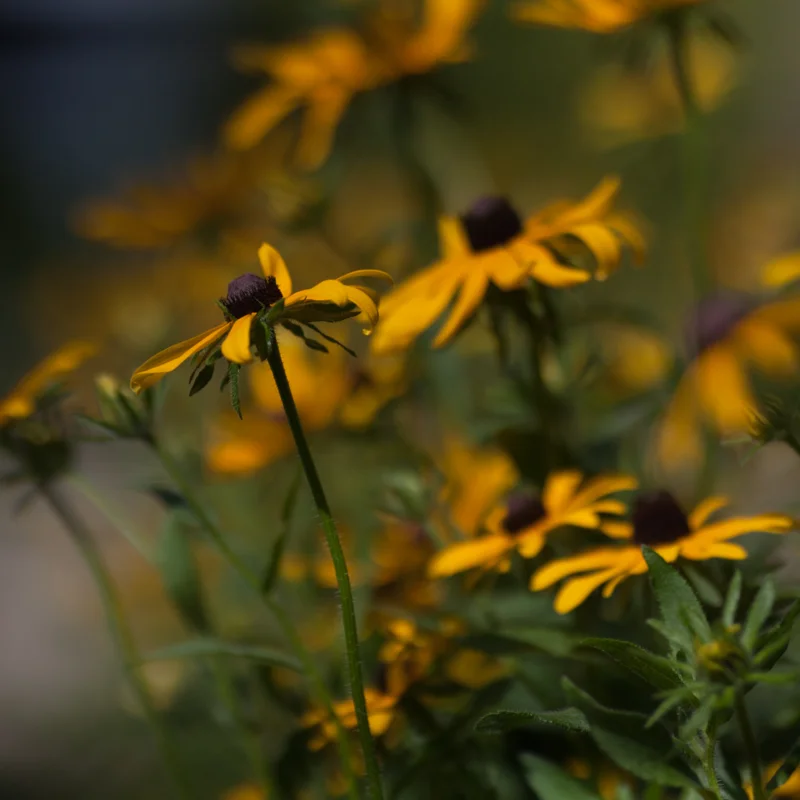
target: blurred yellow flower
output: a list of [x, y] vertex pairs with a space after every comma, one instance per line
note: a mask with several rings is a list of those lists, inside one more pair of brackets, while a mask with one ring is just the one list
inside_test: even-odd
[[378, 660], [383, 665], [385, 673], [384, 684], [389, 695], [398, 697], [404, 693], [408, 687], [426, 676], [443, 649], [444, 639], [433, 632], [422, 630], [413, 621], [406, 619], [393, 619], [387, 622], [384, 631], [386, 637], [378, 652]]
[[164, 185], [133, 184], [117, 199], [100, 200], [88, 204], [75, 215], [74, 228], [80, 236], [116, 247], [149, 249], [170, 246], [193, 234], [202, 236], [211, 231], [222, 234], [235, 222], [254, 187], [254, 165], [251, 160], [224, 155], [200, 158], [189, 163], [180, 180]]
[[503, 291], [516, 290], [526, 285], [531, 278], [544, 284], [560, 288], [573, 286], [590, 280], [591, 272], [569, 265], [573, 259], [589, 256], [594, 263], [596, 278], [604, 279], [619, 266], [625, 246], [630, 246], [637, 260], [642, 259], [645, 245], [641, 231], [630, 215], [612, 210], [621, 183], [615, 178], [606, 178], [584, 199], [577, 203], [566, 200], [557, 201], [535, 213], [524, 222], [504, 197], [483, 197], [461, 218], [444, 218], [440, 223], [441, 260], [424, 269], [394, 289], [384, 299], [381, 322], [372, 341], [373, 352], [384, 353], [407, 349], [455, 301], [433, 342], [434, 348], [448, 344], [474, 313], [492, 285]]
[[171, 346], [152, 357], [135, 370], [131, 379], [131, 388], [137, 393], [159, 381], [195, 354], [205, 350], [209, 354], [221, 346], [221, 355], [231, 363], [244, 364], [253, 360], [251, 335], [253, 323], [264, 313], [278, 312], [273, 319], [275, 324], [285, 320], [309, 323], [339, 321], [361, 315], [366, 323], [365, 333], [370, 332], [378, 318], [378, 295], [371, 289], [352, 281], [367, 277], [391, 281], [389, 276], [377, 270], [359, 270], [348, 273], [335, 280], [325, 280], [310, 289], [293, 292], [290, 274], [280, 254], [267, 244], [263, 244], [258, 253], [264, 277], [248, 273], [230, 282], [226, 297], [220, 301], [225, 310], [227, 321], [192, 338]]
[[268, 796], [258, 787], [252, 784], [242, 784], [228, 790], [221, 795], [221, 800], [268, 800]]
[[[686, 124], [686, 111], [676, 83], [669, 53], [665, 46], [654, 52], [652, 64], [646, 69], [634, 69], [626, 64], [614, 63], [595, 70], [579, 101], [579, 114], [587, 129], [595, 133], [601, 145], [613, 147], [644, 139], [680, 132]], [[737, 69], [736, 54], [726, 42], [718, 37], [698, 32], [687, 37], [685, 62], [694, 98], [700, 110], [709, 112], [717, 107], [734, 86]]]
[[571, 758], [566, 763], [566, 769], [571, 775], [582, 780], [592, 780], [602, 800], [615, 800], [618, 796], [618, 790], [624, 787], [633, 788], [634, 782], [630, 775], [621, 771], [611, 764], [604, 762], [595, 767], [583, 759]]
[[687, 332], [687, 345], [693, 356], [667, 409], [657, 434], [657, 454], [666, 466], [676, 466], [700, 457], [703, 446], [703, 423], [725, 436], [748, 432], [757, 405], [747, 374], [749, 364], [771, 377], [784, 379], [797, 374], [800, 364], [800, 353], [789, 335], [800, 331], [800, 298], [779, 299], [761, 304], [755, 297], [742, 293], [718, 291], [704, 298], [697, 306]]
[[[322, 430], [337, 422], [347, 428], [366, 428], [385, 404], [399, 395], [405, 387], [403, 365], [374, 360], [362, 371], [351, 369], [346, 355], [337, 351], [324, 355], [313, 353], [297, 339], [281, 340], [281, 353], [293, 395], [305, 429], [309, 432]], [[206, 463], [212, 471], [222, 474], [243, 474], [260, 469], [294, 450], [294, 445], [277, 388], [268, 365], [257, 364], [249, 372], [249, 381], [253, 396], [255, 413], [248, 415], [245, 423], [232, 413], [224, 413], [213, 424], [206, 449]]]
[[0, 427], [10, 421], [28, 418], [36, 409], [37, 401], [47, 390], [80, 367], [82, 363], [97, 352], [96, 346], [87, 342], [75, 341], [64, 345], [47, 357], [23, 377], [10, 392], [0, 399]]
[[414, 26], [412, 6], [386, 2], [380, 6], [377, 14], [368, 19], [362, 29], [332, 28], [311, 33], [305, 40], [283, 45], [240, 47], [236, 53], [236, 60], [241, 69], [265, 72], [270, 78], [270, 84], [250, 98], [234, 114], [225, 127], [225, 138], [230, 147], [241, 149], [251, 147], [296, 109], [304, 109], [303, 126], [296, 154], [297, 163], [305, 169], [318, 168], [329, 155], [337, 126], [355, 95], [392, 83], [406, 76], [428, 72], [441, 63], [464, 60], [468, 51], [463, 39], [482, 5], [481, 0], [424, 0], [421, 23]]
[[800, 277], [800, 252], [793, 252], [781, 256], [770, 262], [764, 269], [762, 275], [762, 280], [765, 286], [772, 288], [779, 288], [792, 283]]
[[628, 508], [624, 502], [608, 497], [612, 494], [637, 488], [637, 480], [627, 476], [600, 476], [586, 480], [577, 470], [566, 470], [551, 474], [546, 481], [540, 498], [529, 494], [516, 494], [494, 509], [485, 520], [486, 534], [447, 546], [433, 557], [429, 565], [429, 574], [433, 577], [442, 577], [475, 568], [487, 571], [507, 572], [511, 565], [511, 556], [515, 551], [527, 558], [533, 558], [543, 549], [548, 533], [565, 526], [573, 526], [591, 529], [603, 529], [614, 524], [605, 517], [623, 515]]
[[747, 551], [740, 545], [729, 541], [750, 532], [785, 533], [794, 527], [793, 519], [781, 514], [766, 514], [708, 522], [711, 516], [730, 503], [725, 497], [713, 496], [704, 500], [687, 516], [676, 500], [666, 490], [639, 495], [632, 507], [631, 522], [603, 526], [598, 528], [608, 536], [626, 543], [620, 546], [598, 547], [578, 555], [557, 559], [537, 570], [531, 580], [530, 588], [535, 591], [546, 589], [565, 578], [569, 578], [556, 595], [554, 606], [557, 613], [566, 614], [583, 603], [594, 590], [603, 585], [603, 597], [610, 597], [618, 585], [627, 578], [648, 571], [642, 552], [642, 545], [650, 546], [668, 562], [683, 558], [696, 561], [714, 558], [741, 560], [747, 558]]
[[[770, 794], [770, 798], [786, 798], [789, 800], [798, 800], [800, 797], [800, 769], [796, 769], [790, 776], [784, 784]], [[774, 762], [767, 767], [764, 771], [764, 783], [768, 782], [775, 774], [781, 766], [781, 762]], [[754, 799], [752, 785], [749, 784], [744, 787], [747, 795], [750, 800]]]
[[577, 28], [601, 34], [613, 33], [647, 18], [685, 7], [702, 4], [708, 0], [519, 0], [512, 9], [512, 16], [519, 21], [568, 28]]

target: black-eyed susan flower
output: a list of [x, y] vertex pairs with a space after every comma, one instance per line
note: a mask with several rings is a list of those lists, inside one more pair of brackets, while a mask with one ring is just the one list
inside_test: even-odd
[[705, 3], [708, 0], [521, 0], [514, 5], [512, 13], [514, 18], [519, 21], [565, 28], [575, 28], [602, 34], [614, 33], [633, 24], [666, 12]]
[[666, 465], [671, 466], [700, 458], [703, 445], [703, 431], [705, 424], [724, 437], [748, 432], [757, 405], [747, 372], [751, 366], [772, 378], [786, 378], [797, 373], [800, 363], [800, 352], [790, 336], [800, 330], [800, 298], [785, 298], [763, 303], [750, 294], [719, 290], [700, 301], [690, 321], [687, 332], [687, 348], [692, 358], [680, 381], [658, 432], [657, 448], [660, 460]]
[[317, 31], [304, 40], [280, 46], [242, 47], [237, 51], [236, 60], [241, 69], [265, 72], [270, 78], [269, 85], [249, 99], [230, 119], [225, 130], [225, 139], [231, 147], [242, 149], [253, 146], [296, 109], [303, 109], [305, 113], [296, 155], [298, 164], [307, 169], [317, 168], [328, 156], [338, 124], [355, 95], [395, 82], [406, 76], [426, 73], [441, 63], [464, 60], [468, 50], [464, 38], [481, 6], [480, 0], [424, 0], [420, 24], [416, 26], [410, 16], [396, 13], [397, 7], [385, 2], [359, 29], [337, 28]]
[[0, 427], [16, 420], [22, 420], [32, 415], [36, 410], [38, 401], [47, 390], [80, 367], [85, 361], [97, 352], [96, 346], [87, 342], [75, 341], [64, 345], [47, 357], [21, 379], [11, 391], [0, 399]]
[[710, 521], [712, 516], [730, 503], [725, 497], [713, 496], [701, 501], [688, 516], [672, 495], [664, 490], [640, 495], [633, 504], [630, 522], [603, 526], [599, 529], [619, 544], [594, 548], [586, 552], [553, 561], [540, 568], [532, 577], [530, 587], [536, 591], [546, 589], [567, 578], [556, 596], [554, 606], [557, 613], [567, 613], [583, 603], [593, 591], [603, 585], [603, 597], [610, 597], [618, 585], [629, 577], [645, 573], [648, 569], [642, 553], [642, 544], [651, 547], [666, 561], [673, 562], [680, 558], [696, 561], [718, 558], [729, 560], [741, 560], [747, 558], [747, 551], [732, 539], [748, 533], [759, 532], [780, 534], [788, 531], [795, 525], [790, 517], [780, 514], [767, 514]]
[[428, 570], [432, 577], [443, 577], [475, 568], [485, 571], [507, 572], [510, 568], [512, 554], [517, 551], [525, 558], [535, 557], [543, 549], [548, 534], [557, 529], [568, 526], [602, 530], [615, 524], [608, 518], [624, 514], [627, 509], [626, 503], [609, 495], [637, 488], [637, 482], [634, 478], [620, 475], [600, 476], [586, 480], [577, 470], [564, 470], [552, 474], [547, 478], [540, 497], [530, 494], [514, 494], [504, 503], [495, 508], [485, 520], [486, 534], [470, 540], [448, 545], [431, 559]]
[[325, 280], [310, 289], [293, 292], [290, 274], [282, 258], [274, 248], [264, 243], [258, 252], [263, 275], [245, 274], [229, 283], [227, 295], [220, 302], [226, 318], [225, 322], [190, 339], [171, 346], [152, 357], [136, 369], [131, 379], [131, 388], [137, 393], [156, 383], [198, 352], [205, 351], [206, 358], [218, 350], [228, 362], [241, 365], [253, 361], [253, 332], [256, 322], [271, 326], [283, 323], [336, 322], [361, 315], [366, 324], [365, 333], [370, 332], [378, 319], [378, 297], [375, 291], [356, 282], [365, 277], [391, 281], [387, 274], [376, 270], [358, 270], [334, 279]]
[[504, 197], [484, 197], [460, 218], [444, 218], [440, 224], [441, 260], [426, 268], [390, 292], [384, 300], [381, 323], [372, 340], [372, 352], [385, 353], [406, 349], [453, 304], [432, 345], [439, 348], [450, 342], [477, 309], [492, 285], [503, 291], [519, 290], [532, 279], [548, 286], [562, 288], [584, 283], [593, 276], [589, 270], [570, 266], [571, 262], [589, 255], [597, 278], [604, 279], [620, 265], [625, 245], [630, 247], [637, 259], [641, 259], [644, 249], [643, 235], [631, 215], [612, 209], [620, 187], [618, 178], [606, 178], [581, 202], [558, 201], [540, 210], [524, 221]]

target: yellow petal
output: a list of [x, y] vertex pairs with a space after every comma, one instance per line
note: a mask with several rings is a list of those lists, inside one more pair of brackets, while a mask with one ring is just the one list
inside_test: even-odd
[[452, 545], [437, 553], [431, 560], [428, 567], [428, 575], [434, 578], [452, 575], [473, 568], [493, 565], [499, 557], [515, 548], [515, 542], [511, 537], [503, 536], [483, 536], [471, 541], [462, 542]]
[[512, 246], [498, 248], [473, 256], [475, 270], [479, 270], [487, 274], [491, 281], [503, 291], [509, 291], [522, 287], [528, 282], [530, 275], [530, 267], [522, 260], [517, 258], [518, 249]]
[[729, 499], [723, 496], [712, 496], [701, 501], [691, 513], [688, 518], [689, 526], [692, 531], [697, 531], [703, 526], [710, 516], [726, 506], [730, 503]]
[[[594, 590], [611, 579], [619, 577], [619, 568], [613, 567], [588, 575], [571, 579], [560, 589], [555, 598], [554, 609], [558, 614], [567, 614], [583, 603]], [[623, 569], [623, 575], [627, 573]]]
[[543, 284], [556, 288], [566, 288], [590, 281], [591, 276], [587, 271], [570, 267], [560, 264], [549, 250], [539, 245], [528, 242], [518, 241], [512, 248], [516, 255], [527, 264], [531, 277]]
[[680, 381], [658, 430], [656, 447], [659, 460], [669, 468], [676, 468], [686, 462], [697, 462], [702, 454], [703, 443], [702, 431], [699, 418], [699, 401], [695, 393], [695, 364]]
[[446, 260], [468, 258], [472, 253], [467, 236], [459, 219], [451, 216], [441, 216], [438, 221], [439, 246], [442, 259]]
[[596, 261], [597, 277], [603, 279], [616, 269], [622, 257], [621, 242], [615, 233], [604, 224], [590, 222], [574, 226], [569, 233], [579, 239], [589, 250]]
[[604, 534], [611, 538], [618, 539], [630, 539], [633, 534], [633, 527], [629, 522], [611, 521], [606, 521], [601, 524], [599, 528]]
[[795, 526], [790, 517], [780, 514], [765, 514], [749, 517], [737, 518], [711, 523], [695, 533], [693, 538], [699, 541], [713, 541], [717, 542], [749, 533], [757, 532], [778, 534], [787, 532]]
[[700, 543], [689, 543], [681, 549], [681, 555], [682, 557], [692, 560], [705, 560], [713, 558], [720, 558], [728, 560], [743, 560], [747, 558], [748, 554], [745, 548], [738, 544], [727, 542], [716, 542], [704, 545]]
[[770, 262], [764, 269], [762, 275], [762, 280], [765, 285], [771, 287], [780, 287], [792, 282], [800, 278], [800, 252], [796, 252], [790, 254], [784, 255]]
[[566, 470], [550, 474], [545, 483], [542, 494], [542, 502], [549, 515], [559, 514], [569, 504], [582, 480], [582, 474], [577, 470]]
[[259, 249], [258, 254], [263, 273], [265, 277], [274, 277], [278, 287], [285, 299], [292, 294], [292, 281], [287, 267], [283, 259], [276, 249], [265, 243], [263, 243]]
[[342, 87], [331, 90], [329, 85], [323, 96], [312, 100], [306, 111], [300, 140], [296, 153], [296, 162], [302, 169], [311, 170], [317, 169], [327, 158], [331, 151], [336, 129], [352, 97], [352, 92]]
[[137, 394], [161, 380], [165, 375], [175, 370], [185, 361], [198, 352], [218, 339], [231, 328], [233, 323], [227, 322], [192, 338], [173, 345], [150, 358], [136, 369], [133, 374], [130, 382], [131, 388]]
[[271, 130], [299, 105], [300, 99], [296, 90], [292, 87], [271, 85], [253, 95], [234, 113], [225, 126], [223, 133], [226, 144], [233, 149], [241, 150], [253, 147]]
[[463, 284], [457, 300], [449, 314], [447, 320], [437, 334], [433, 342], [433, 347], [438, 348], [448, 343], [463, 326], [471, 316], [483, 299], [488, 285], [488, 278], [485, 273], [475, 271]]
[[520, 554], [525, 558], [533, 558], [539, 554], [545, 545], [546, 537], [542, 531], [534, 532], [521, 533], [517, 538], [517, 548]]
[[250, 363], [253, 359], [251, 351], [251, 326], [256, 314], [252, 313], [236, 320], [224, 341], [222, 345], [222, 355], [229, 361], [239, 364]]
[[698, 358], [695, 366], [699, 393], [703, 409], [711, 419], [718, 430], [727, 435], [748, 429], [756, 404], [747, 378], [735, 352], [722, 342], [709, 348]]
[[591, 479], [576, 493], [573, 499], [573, 507], [586, 506], [593, 503], [603, 496], [619, 492], [635, 490], [638, 486], [638, 480], [632, 476], [622, 475], [603, 475]]
[[797, 372], [800, 367], [797, 348], [791, 339], [779, 328], [765, 319], [751, 317], [738, 324], [733, 335], [736, 343], [737, 350], [765, 373], [779, 377], [789, 376]]
[[632, 552], [639, 553], [639, 547], [607, 547], [595, 549], [579, 555], [558, 559], [540, 568], [533, 576], [531, 580], [530, 588], [535, 591], [547, 588], [567, 576], [600, 569], [606, 569], [625, 562], [630, 559]]
[[384, 271], [376, 269], [362, 269], [349, 272], [337, 278], [338, 281], [344, 283], [357, 279], [366, 278], [381, 280], [393, 285], [393, 280], [391, 276]]

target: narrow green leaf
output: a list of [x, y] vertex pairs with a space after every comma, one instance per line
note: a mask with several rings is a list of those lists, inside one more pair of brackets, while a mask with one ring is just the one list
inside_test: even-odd
[[795, 600], [786, 611], [778, 624], [760, 636], [754, 649], [758, 651], [754, 660], [757, 665], [770, 669], [781, 657], [787, 648], [791, 638], [794, 623], [800, 614], [800, 600]]
[[334, 337], [329, 335], [324, 332], [311, 322], [303, 322], [304, 325], [312, 330], [327, 341], [337, 345], [353, 357], [357, 357], [356, 352], [345, 345]]
[[771, 613], [776, 597], [775, 586], [770, 578], [766, 578], [759, 589], [748, 612], [742, 631], [741, 640], [748, 651], [753, 649], [762, 627]]
[[302, 666], [295, 658], [276, 649], [262, 646], [254, 646], [234, 643], [208, 638], [186, 641], [165, 647], [146, 655], [143, 661], [179, 660], [223, 656], [246, 659], [268, 664], [272, 666], [284, 667], [298, 672], [302, 672]]
[[700, 602], [684, 578], [657, 553], [649, 547], [643, 547], [643, 554], [648, 566], [651, 582], [661, 613], [663, 621], [670, 634], [687, 655], [694, 651], [694, 638], [698, 637], [705, 642], [712, 638], [711, 629]]
[[301, 482], [301, 472], [297, 470], [284, 500], [281, 515], [281, 529], [273, 545], [269, 559], [265, 569], [261, 584], [262, 592], [267, 594], [271, 591], [278, 576], [285, 545], [290, 532], [291, 517], [294, 511], [297, 497]]
[[678, 691], [672, 693], [662, 701], [645, 723], [645, 727], [649, 728], [662, 719], [668, 713], [679, 706], [693, 696], [689, 691]]
[[193, 396], [207, 386], [213, 377], [215, 368], [215, 363], [211, 363], [206, 365], [198, 372], [196, 377], [190, 388], [189, 396]]
[[185, 526], [179, 511], [171, 511], [165, 520], [155, 553], [155, 562], [160, 572], [166, 592], [187, 625], [199, 632], [208, 632], [209, 622], [203, 597], [200, 577]]
[[625, 641], [606, 638], [590, 638], [582, 640], [581, 645], [601, 651], [619, 664], [625, 667], [661, 692], [682, 686], [682, 680], [673, 668], [669, 660], [650, 652], [635, 644]]
[[796, 671], [778, 671], [774, 672], [752, 672], [747, 674], [744, 678], [745, 682], [763, 683], [775, 685], [792, 684], [796, 684], [800, 682], [800, 672]]
[[586, 783], [566, 773], [563, 769], [549, 761], [530, 754], [526, 754], [521, 757], [527, 782], [541, 800], [600, 800], [600, 795]]
[[475, 725], [476, 732], [498, 734], [521, 727], [534, 726], [553, 726], [561, 728], [566, 731], [584, 733], [589, 731], [589, 725], [583, 713], [575, 708], [565, 708], [560, 710], [539, 712], [516, 710], [505, 710], [495, 711], [485, 715]]
[[766, 788], [766, 793], [769, 798], [783, 785], [800, 766], [800, 739], [797, 739], [780, 766], [768, 782]]
[[241, 420], [243, 418], [241, 411], [239, 387], [239, 380], [240, 364], [229, 362], [228, 374], [230, 389], [230, 398], [232, 407]]
[[704, 575], [700, 569], [691, 564], [684, 564], [682, 568], [685, 576], [688, 580], [692, 588], [702, 602], [709, 606], [717, 608], [722, 606], [724, 601], [722, 594], [712, 582]]
[[736, 570], [728, 588], [721, 616], [723, 625], [730, 628], [735, 622], [739, 603], [741, 595], [742, 583], [742, 571]]

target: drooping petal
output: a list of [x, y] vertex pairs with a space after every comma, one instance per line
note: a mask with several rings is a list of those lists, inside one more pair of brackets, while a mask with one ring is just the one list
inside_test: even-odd
[[490, 565], [503, 555], [513, 549], [515, 545], [514, 541], [511, 537], [503, 536], [483, 536], [470, 541], [465, 541], [452, 545], [437, 553], [432, 559], [428, 567], [428, 575], [434, 578], [452, 575], [470, 569]]
[[563, 511], [565, 507], [569, 504], [582, 480], [582, 474], [577, 470], [564, 470], [549, 475], [543, 488], [542, 495], [542, 502], [549, 515], [555, 515]]
[[300, 98], [295, 87], [279, 85], [271, 85], [252, 96], [234, 113], [225, 126], [223, 134], [225, 141], [229, 147], [239, 150], [251, 148], [258, 142], [300, 104]]
[[539, 554], [545, 545], [546, 539], [545, 532], [533, 530], [517, 535], [517, 548], [520, 554], [525, 558], [533, 558]]
[[259, 249], [258, 254], [259, 259], [263, 273], [266, 278], [273, 277], [284, 298], [288, 298], [292, 293], [292, 282], [290, 274], [286, 265], [282, 257], [275, 248], [264, 242]]
[[635, 477], [624, 475], [601, 475], [588, 481], [575, 495], [572, 504], [576, 507], [588, 505], [607, 495], [625, 491], [631, 491], [638, 488], [638, 481]]
[[516, 250], [512, 247], [501, 247], [473, 256], [475, 263], [473, 269], [483, 271], [494, 284], [504, 291], [509, 291], [522, 287], [528, 282], [530, 274], [529, 266], [515, 256]]
[[656, 450], [659, 458], [665, 466], [674, 468], [684, 463], [697, 461], [701, 457], [703, 444], [699, 410], [699, 401], [695, 389], [695, 368], [693, 365], [680, 381], [657, 432]]
[[767, 264], [763, 271], [762, 276], [763, 283], [767, 286], [776, 287], [780, 287], [790, 283], [800, 278], [800, 252], [797, 252], [789, 254], [783, 255]]
[[450, 216], [441, 216], [438, 221], [439, 246], [442, 259], [446, 260], [468, 258], [472, 252], [461, 222], [458, 218]]
[[520, 241], [513, 245], [512, 250], [520, 261], [527, 264], [530, 276], [539, 282], [555, 288], [566, 288], [584, 283], [591, 279], [590, 272], [560, 264], [549, 250], [539, 245], [528, 242]]
[[594, 549], [578, 555], [558, 559], [540, 568], [531, 579], [530, 588], [535, 591], [547, 588], [567, 576], [602, 569], [607, 569], [621, 563], [626, 563], [632, 552], [639, 553], [639, 547], [607, 547]]
[[352, 93], [344, 87], [333, 88], [327, 83], [324, 94], [320, 97], [312, 98], [304, 118], [302, 132], [296, 153], [296, 160], [299, 167], [308, 170], [317, 169], [327, 158], [332, 148], [336, 129], [352, 97]]
[[733, 538], [744, 534], [757, 532], [778, 534], [787, 532], [794, 527], [794, 522], [790, 517], [780, 514], [765, 514], [748, 517], [734, 518], [709, 524], [694, 534], [693, 539], [706, 542], [713, 541], [717, 542]]
[[457, 300], [449, 314], [447, 320], [437, 334], [433, 342], [433, 347], [438, 348], [447, 344], [463, 326], [474, 312], [481, 302], [486, 292], [488, 285], [488, 277], [484, 272], [477, 271], [468, 277], [462, 286]]
[[726, 497], [722, 496], [712, 496], [701, 501], [689, 515], [688, 520], [690, 529], [693, 531], [699, 530], [713, 514], [730, 504], [730, 500]]
[[749, 318], [739, 323], [733, 333], [737, 350], [760, 369], [769, 375], [780, 377], [789, 376], [797, 372], [800, 365], [797, 346], [779, 327], [765, 319]]
[[233, 322], [227, 322], [199, 335], [171, 346], [153, 356], [137, 368], [132, 375], [130, 385], [132, 390], [137, 394], [161, 380], [165, 375], [173, 371], [193, 355], [223, 336], [232, 326]]
[[252, 313], [236, 320], [224, 341], [222, 345], [222, 354], [228, 361], [239, 364], [250, 363], [253, 359], [251, 351], [251, 327], [256, 314]]
[[[555, 596], [554, 609], [558, 614], [567, 614], [583, 603], [594, 590], [604, 583], [619, 576], [620, 567], [615, 566], [608, 569], [568, 580]], [[623, 570], [622, 575], [628, 574]]]
[[716, 428], [724, 434], [728, 434], [747, 430], [757, 405], [747, 378], [734, 350], [722, 342], [709, 348], [696, 361], [696, 372], [698, 388], [703, 409], [713, 422]]
[[361, 269], [346, 273], [336, 279], [340, 282], [346, 283], [363, 278], [367, 278], [381, 280], [393, 285], [393, 280], [391, 276], [384, 271], [376, 269]]
[[691, 560], [705, 560], [715, 558], [720, 558], [728, 560], [743, 560], [747, 558], [748, 554], [745, 548], [738, 544], [729, 542], [717, 542], [706, 544], [690, 542], [681, 549], [681, 556]]

